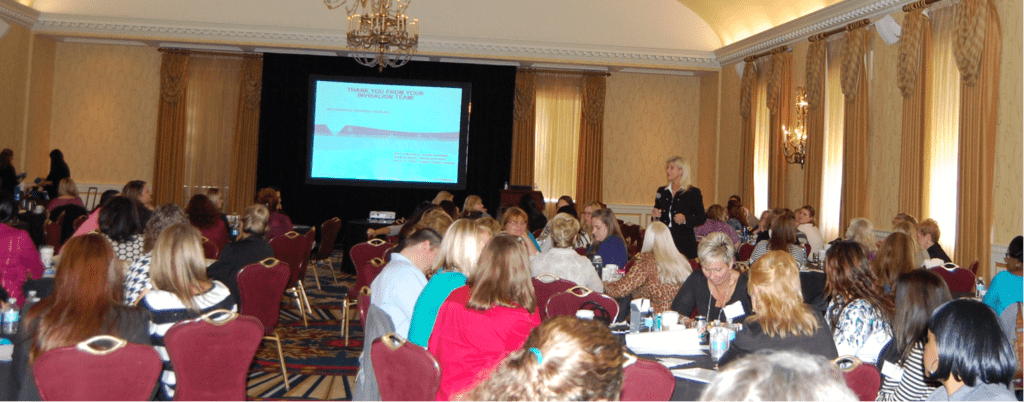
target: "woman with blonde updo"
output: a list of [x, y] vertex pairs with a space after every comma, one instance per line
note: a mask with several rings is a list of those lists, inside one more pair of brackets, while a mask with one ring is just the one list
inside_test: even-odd
[[554, 216], [549, 223], [551, 230], [550, 236], [553, 244], [552, 248], [539, 254], [532, 260], [531, 267], [533, 276], [544, 274], [551, 274], [586, 287], [598, 292], [604, 292], [605, 288], [590, 261], [585, 257], [578, 254], [572, 247], [579, 230], [579, 222], [569, 214], [560, 213]]
[[878, 249], [878, 245], [875, 237], [873, 224], [867, 218], [855, 218], [850, 223], [843, 240], [856, 242], [863, 247], [868, 260], [873, 260]]

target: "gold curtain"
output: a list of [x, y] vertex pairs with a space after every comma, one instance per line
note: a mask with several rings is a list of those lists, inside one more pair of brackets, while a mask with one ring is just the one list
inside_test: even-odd
[[794, 97], [791, 73], [792, 53], [787, 52], [772, 55], [770, 64], [771, 68], [769, 75], [767, 101], [770, 112], [769, 143], [769, 207], [774, 208], [787, 206], [787, 172], [788, 164], [785, 158], [783, 145], [785, 136], [781, 126], [791, 127], [791, 117], [794, 105]]
[[807, 56], [806, 69], [806, 95], [808, 103], [808, 113], [805, 124], [807, 136], [804, 172], [804, 204], [813, 206], [821, 212], [822, 176], [824, 142], [825, 102], [824, 97], [825, 87], [827, 43], [826, 39], [810, 42]]
[[742, 151], [741, 162], [740, 194], [748, 208], [754, 208], [754, 149], [755, 143], [754, 139], [756, 126], [754, 108], [756, 104], [753, 97], [756, 92], [757, 76], [756, 63], [752, 61], [745, 64], [741, 87], [739, 111], [742, 118], [741, 147]]
[[533, 168], [534, 160], [535, 124], [536, 107], [535, 72], [519, 68], [516, 75], [516, 87], [514, 105], [513, 141], [511, 160], [510, 185], [532, 185], [534, 176]]
[[930, 63], [922, 61], [930, 60], [931, 38], [931, 23], [920, 8], [908, 12], [904, 21], [900, 43], [897, 69], [898, 83], [903, 99], [903, 111], [899, 177], [900, 183], [898, 202], [898, 212], [907, 213], [923, 220], [924, 209], [924, 190], [923, 186], [925, 166], [925, 140], [929, 125], [928, 119], [930, 84]]
[[865, 28], [859, 28], [847, 32], [848, 37], [842, 53], [842, 67], [841, 76], [843, 93], [845, 97], [842, 198], [840, 210], [840, 232], [844, 232], [850, 220], [867, 215], [869, 182], [868, 177], [869, 136], [870, 132], [869, 98], [865, 60], [865, 54], [872, 36]]
[[598, 200], [602, 199], [603, 166], [602, 161], [603, 125], [606, 91], [606, 77], [602, 75], [588, 75], [583, 78], [582, 101], [582, 120], [580, 126], [576, 189], [575, 195], [577, 202], [589, 202], [589, 200]]
[[228, 195], [227, 200], [231, 201], [230, 174], [233, 163], [234, 134], [236, 130], [242, 58], [240, 54], [217, 54], [193, 52], [190, 56], [186, 94], [186, 124], [185, 161], [183, 171], [183, 198], [173, 201], [184, 206], [194, 194], [204, 194], [210, 188], [219, 188]]
[[255, 193], [256, 167], [257, 159], [260, 109], [262, 86], [262, 54], [246, 54], [242, 62], [238, 109], [236, 129], [234, 133], [234, 145], [231, 158], [230, 183], [231, 193], [224, 210], [237, 214], [241, 213], [245, 207], [252, 204]]
[[957, 239], [956, 262], [962, 266], [967, 266], [975, 260], [979, 260], [979, 274], [991, 279], [990, 261], [993, 196], [993, 171], [998, 110], [997, 106], [1001, 44], [1000, 22], [995, 7], [990, 1], [976, 0], [963, 0], [956, 6], [955, 29], [953, 49], [961, 75], [960, 142], [958, 200]]
[[161, 74], [161, 96], [159, 104], [156, 147], [152, 188], [154, 204], [177, 202], [184, 197], [183, 187], [184, 175], [186, 128], [186, 89], [188, 81], [187, 73], [189, 61], [189, 51], [169, 49], [159, 49], [162, 53]]
[[[576, 192], [579, 138], [582, 118], [582, 99], [583, 75], [571, 72], [559, 73], [537, 72], [535, 78], [535, 99], [536, 118], [533, 169], [534, 175], [530, 180], [530, 184], [535, 184], [548, 200], [553, 200], [563, 195], [575, 196]], [[549, 215], [555, 211], [555, 203], [548, 202], [545, 211]]]

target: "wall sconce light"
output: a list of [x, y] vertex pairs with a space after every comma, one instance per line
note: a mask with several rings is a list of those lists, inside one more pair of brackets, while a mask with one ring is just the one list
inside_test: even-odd
[[792, 130], [783, 124], [782, 128], [783, 134], [783, 150], [787, 162], [793, 164], [800, 164], [802, 169], [805, 161], [807, 133], [806, 132], [806, 120], [808, 109], [808, 105], [805, 91], [803, 87], [796, 88], [794, 124]]

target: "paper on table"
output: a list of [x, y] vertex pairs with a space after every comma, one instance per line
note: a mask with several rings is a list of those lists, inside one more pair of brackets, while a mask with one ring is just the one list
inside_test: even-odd
[[716, 375], [716, 371], [702, 368], [684, 368], [682, 369], [675, 369], [671, 370], [674, 376], [698, 382], [707, 383]]
[[689, 364], [694, 362], [693, 360], [671, 357], [663, 357], [661, 358], [655, 358], [658, 362], [668, 368], [670, 368]]

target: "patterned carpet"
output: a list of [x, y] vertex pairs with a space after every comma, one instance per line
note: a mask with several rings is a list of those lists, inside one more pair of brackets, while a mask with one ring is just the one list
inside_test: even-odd
[[248, 387], [248, 397], [253, 400], [351, 400], [358, 364], [358, 357], [362, 348], [362, 332], [356, 311], [352, 308], [349, 342], [347, 346], [340, 331], [342, 300], [339, 296], [349, 286], [354, 284], [355, 276], [339, 274], [337, 285], [329, 273], [321, 271], [322, 290], [317, 290], [313, 272], [309, 270], [304, 283], [314, 315], [308, 318], [309, 327], [305, 325], [293, 300], [287, 308], [283, 307], [281, 320], [277, 327], [289, 377], [290, 390], [285, 389], [274, 340], [265, 340], [257, 352], [255, 361], [249, 372]]

